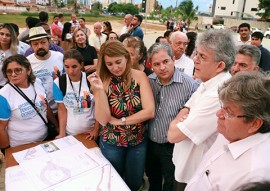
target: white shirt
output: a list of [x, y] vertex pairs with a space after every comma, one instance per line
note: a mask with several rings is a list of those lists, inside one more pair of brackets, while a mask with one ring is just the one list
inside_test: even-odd
[[[0, 91], [0, 103], [1, 107], [0, 114], [0, 120], [8, 121], [7, 130], [9, 138], [10, 146], [12, 147], [25, 144], [42, 141], [46, 138], [47, 134], [47, 128], [43, 121], [32, 106], [14, 89], [7, 83]], [[46, 120], [47, 106], [45, 103], [46, 93], [45, 95], [45, 90], [39, 79], [36, 79], [35, 86], [31, 85], [27, 88], [20, 88], [29, 99], [33, 102], [35, 102], [36, 107], [40, 110], [40, 112]]]
[[20, 49], [19, 52], [20, 50], [20, 54], [24, 55], [25, 53], [30, 47], [28, 44], [21, 41], [19, 41], [18, 49]]
[[94, 34], [90, 34], [89, 39], [89, 45], [94, 46], [96, 48], [100, 49], [101, 45], [106, 41], [107, 35], [102, 33], [101, 32], [101, 36], [96, 35], [96, 33], [92, 33]]
[[239, 35], [236, 41], [236, 45], [235, 43], [236, 46], [246, 45], [250, 45], [251, 43], [251, 36], [248, 41], [244, 42], [241, 41], [240, 37]]
[[128, 28], [125, 24], [125, 26], [123, 26], [121, 30], [120, 35], [127, 33], [128, 33]]
[[51, 56], [46, 60], [41, 60], [37, 59], [34, 53], [28, 56], [27, 58], [31, 64], [32, 69], [35, 76], [40, 79], [46, 90], [47, 95], [49, 104], [53, 112], [53, 113], [57, 113], [57, 105], [54, 101], [53, 96], [53, 81], [56, 77], [57, 69], [61, 75], [64, 71], [63, 62], [63, 54], [59, 52], [51, 51]]
[[[7, 51], [0, 50], [0, 86], [4, 86], [6, 84], [7, 80], [4, 76], [2, 72], [2, 68], [4, 60], [13, 55], [12, 54], [12, 53], [10, 49], [6, 50]], [[18, 45], [17, 48], [18, 49], [17, 52], [19, 54], [24, 55], [24, 52], [22, 48]]]
[[61, 29], [62, 30], [63, 30], [63, 26], [64, 27], [62, 23], [61, 23], [59, 20], [58, 25]]
[[198, 190], [207, 191], [228, 191], [235, 190], [240, 186], [252, 182], [270, 181], [270, 162], [269, 164], [270, 156], [270, 133], [260, 134], [262, 133], [258, 133], [242, 140], [235, 142], [229, 144], [227, 140], [220, 134], [216, 141], [203, 158], [196, 172], [188, 184], [185, 191], [194, 191]]
[[184, 53], [178, 60], [175, 60], [175, 67], [179, 69], [181, 70], [179, 71], [181, 71], [192, 77], [193, 75], [194, 65], [194, 61], [186, 56]]
[[[94, 114], [94, 110], [95, 106], [94, 101], [94, 96], [90, 93], [89, 88], [87, 84], [86, 78], [86, 74], [83, 72], [80, 95], [79, 96], [79, 102], [78, 104], [74, 93], [76, 93], [77, 98], [78, 97], [80, 82], [72, 82], [73, 87], [73, 89], [71, 85], [67, 74], [66, 82], [67, 86], [66, 89], [66, 93], [64, 97], [59, 87], [59, 78], [55, 79], [54, 83], [55, 83], [53, 90], [54, 98], [57, 103], [63, 103], [65, 106], [67, 110], [67, 122], [66, 131], [68, 135], [75, 135], [88, 132], [88, 131], [93, 130], [95, 121]], [[78, 105], [79, 103], [80, 112], [78, 112]], [[74, 87], [74, 92], [73, 90]]]
[[216, 112], [220, 109], [220, 105], [218, 95], [218, 87], [225, 81], [232, 76], [227, 72], [223, 72], [206, 82], [202, 82], [196, 92], [190, 98], [185, 105], [191, 109], [188, 116], [183, 122], [179, 122], [177, 125], [181, 132], [185, 134], [188, 137], [186, 139], [180, 142], [175, 144], [173, 155], [173, 162], [175, 165], [175, 177], [176, 181], [184, 183], [188, 182], [195, 171], [203, 156], [206, 151], [211, 147], [215, 140], [217, 135], [217, 129], [216, 131], [217, 121]]

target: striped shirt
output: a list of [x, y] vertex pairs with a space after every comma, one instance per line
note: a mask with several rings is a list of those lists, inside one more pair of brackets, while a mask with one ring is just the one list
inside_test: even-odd
[[149, 137], [153, 142], [160, 143], [166, 143], [168, 142], [167, 138], [167, 134], [170, 122], [173, 120], [191, 96], [196, 90], [198, 87], [200, 85], [189, 76], [181, 72], [177, 69], [175, 69], [174, 74], [172, 78], [168, 84], [164, 85], [163, 86], [156, 74], [154, 73], [148, 76], [152, 90], [154, 95], [155, 103], [155, 118], [149, 121]]

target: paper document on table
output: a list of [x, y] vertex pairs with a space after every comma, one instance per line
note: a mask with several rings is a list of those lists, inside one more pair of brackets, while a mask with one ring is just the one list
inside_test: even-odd
[[[75, 191], [88, 191], [92, 190], [97, 191], [113, 191], [117, 190], [122, 191], [131, 191], [106, 158], [102, 154], [99, 148], [95, 148], [77, 151], [74, 150], [79, 148], [74, 146], [73, 148], [69, 148], [65, 151], [58, 152], [47, 154], [51, 157], [42, 157], [39, 159], [34, 159], [30, 161], [25, 161], [19, 166], [11, 167], [6, 169], [6, 191], [20, 191], [24, 188], [23, 190], [32, 191]], [[70, 150], [73, 150], [73, 154], [71, 154]], [[39, 164], [38, 160], [42, 160]], [[74, 163], [70, 167], [70, 163]], [[89, 169], [85, 171], [82, 169]]]
[[82, 173], [96, 168], [100, 166], [100, 163], [88, 153], [88, 149], [84, 147], [82, 143], [80, 143], [75, 145], [71, 146], [67, 149], [59, 150], [56, 152], [52, 152], [45, 155], [41, 157], [21, 162], [20, 165], [27, 173], [30, 178], [38, 190], [44, 189], [78, 175]]
[[54, 140], [49, 142], [44, 143], [28, 149], [14, 153], [13, 154], [14, 157], [17, 162], [20, 163], [24, 161], [29, 160], [40, 157], [47, 154], [48, 153], [54, 152], [59, 150], [64, 149], [76, 144], [80, 143], [77, 139], [72, 136], [66, 136], [66, 137], [59, 139]]

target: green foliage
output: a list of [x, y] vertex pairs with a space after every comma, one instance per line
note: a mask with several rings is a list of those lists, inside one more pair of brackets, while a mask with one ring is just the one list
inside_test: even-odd
[[139, 9], [134, 5], [130, 3], [124, 4], [118, 4], [115, 2], [111, 4], [108, 7], [108, 11], [115, 14], [119, 13], [132, 14], [132, 15], [137, 14], [139, 13]]
[[167, 7], [166, 9], [161, 12], [160, 21], [163, 23], [167, 22], [166, 21], [172, 17], [172, 13], [171, 15], [172, 9], [171, 11], [172, 7]]
[[193, 19], [194, 20], [198, 20], [198, 17], [196, 15], [198, 11], [198, 7], [197, 5], [194, 9], [194, 6], [192, 0], [186, 0], [182, 1], [176, 10], [176, 14], [181, 16], [182, 19], [185, 20], [188, 26], [189, 27]]
[[259, 0], [259, 6], [258, 4], [259, 10], [265, 9], [264, 10], [264, 12], [262, 13], [258, 13], [256, 14], [260, 16], [264, 19], [268, 19], [270, 16], [270, 0]]
[[102, 11], [102, 4], [98, 1], [95, 3], [93, 3], [91, 9], [95, 11]]

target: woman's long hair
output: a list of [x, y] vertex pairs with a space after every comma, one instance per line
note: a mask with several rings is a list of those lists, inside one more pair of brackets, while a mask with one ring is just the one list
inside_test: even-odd
[[[9, 23], [5, 23], [1, 25], [0, 26], [0, 30], [4, 28], [6, 28], [10, 33], [10, 44], [9, 48], [13, 56], [14, 55], [18, 53], [18, 47], [17, 49], [18, 44], [18, 40], [15, 32], [12, 26], [13, 25], [7, 24]], [[0, 48], [2, 51], [2, 46], [0, 42]]]
[[111, 73], [106, 66], [104, 58], [105, 56], [112, 57], [124, 56], [127, 59], [126, 68], [124, 72], [121, 77], [123, 78], [124, 82], [124, 91], [128, 91], [130, 87], [131, 83], [131, 65], [132, 65], [129, 53], [121, 42], [117, 40], [109, 40], [111, 41], [106, 41], [101, 47], [100, 49], [98, 63], [97, 68], [97, 72], [99, 75], [104, 84], [104, 87], [107, 92], [109, 86], [112, 75]]
[[65, 24], [64, 22], [64, 25], [62, 33], [62, 40], [65, 41], [66, 39], [66, 34], [69, 33], [70, 33], [71, 28], [72, 24], [70, 22], [66, 22]]

